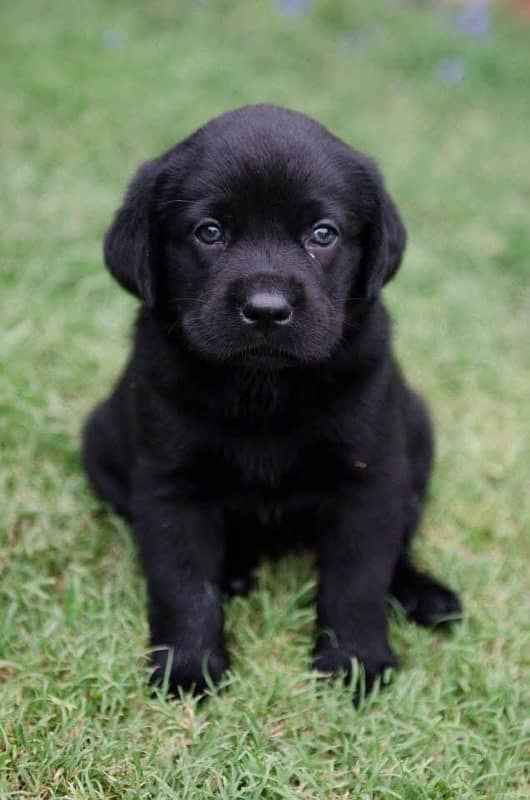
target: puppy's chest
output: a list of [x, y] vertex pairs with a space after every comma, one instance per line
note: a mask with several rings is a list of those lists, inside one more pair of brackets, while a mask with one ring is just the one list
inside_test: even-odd
[[325, 443], [299, 436], [292, 436], [285, 432], [281, 434], [266, 430], [233, 436], [225, 436], [211, 449], [203, 464], [208, 464], [208, 470], [215, 472], [215, 478], [207, 481], [210, 486], [215, 485], [220, 492], [225, 503], [245, 501], [250, 504], [296, 505], [304, 503], [317, 493], [321, 495], [336, 479], [338, 460], [335, 453]]
[[234, 441], [226, 441], [220, 454], [221, 460], [224, 464], [228, 474], [232, 473], [238, 484], [253, 486], [276, 487], [289, 475], [300, 460], [302, 448], [285, 439], [279, 440], [269, 436], [264, 435], [251, 437], [239, 437]]

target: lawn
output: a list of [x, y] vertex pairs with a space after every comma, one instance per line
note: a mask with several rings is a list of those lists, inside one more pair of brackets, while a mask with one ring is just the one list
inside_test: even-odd
[[[489, 30], [460, 28], [447, 6], [381, 2], [218, 2], [21, 0], [1, 8], [1, 210], [0, 467], [0, 800], [207, 799], [475, 800], [514, 800], [530, 796], [530, 583], [529, 398], [530, 390], [530, 57], [530, 27], [495, 12]], [[234, 659], [225, 690], [201, 705], [188, 697], [179, 703], [148, 695], [144, 588], [126, 527], [92, 498], [79, 464], [79, 430], [86, 413], [108, 388], [124, 359], [135, 304], [110, 280], [101, 263], [101, 237], [134, 168], [220, 111], [257, 100], [275, 102], [306, 111], [379, 160], [408, 226], [410, 242], [402, 271], [385, 293], [394, 317], [398, 353], [410, 379], [429, 397], [438, 432], [437, 468], [417, 557], [462, 593], [467, 616], [451, 635], [426, 633], [393, 614], [391, 637], [404, 667], [390, 687], [354, 710], [346, 687], [317, 682], [309, 670], [315, 577], [310, 558], [291, 557], [260, 569], [258, 590], [227, 607], [227, 628]]]

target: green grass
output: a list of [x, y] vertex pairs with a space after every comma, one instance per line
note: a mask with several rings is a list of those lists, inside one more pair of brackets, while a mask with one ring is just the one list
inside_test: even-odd
[[[490, 798], [508, 800], [530, 796], [529, 490], [530, 298], [529, 31], [497, 15], [491, 37], [472, 40], [454, 32], [439, 9], [401, 3], [316, 2], [312, 13], [300, 19], [286, 18], [269, 2], [108, 1], [20, 1], [2, 9], [0, 74], [2, 219], [0, 378], [0, 507], [0, 799], [165, 798], [411, 800]], [[189, 698], [180, 704], [149, 696], [146, 686], [144, 589], [128, 534], [122, 522], [103, 513], [89, 492], [79, 465], [78, 438], [83, 416], [108, 388], [125, 356], [134, 304], [111, 281], [101, 265], [100, 240], [133, 168], [221, 110], [257, 100], [286, 104], [316, 116], [351, 143], [377, 156], [407, 222], [411, 240], [402, 272], [386, 294], [396, 322], [397, 348], [410, 379], [428, 396], [438, 425], [438, 465], [417, 557], [462, 592], [467, 617], [451, 636], [432, 635], [395, 617], [390, 634], [404, 666], [393, 685], [354, 711], [346, 688], [318, 683], [309, 671], [315, 575], [309, 559], [290, 557], [275, 567], [263, 565], [258, 591], [228, 605], [227, 628], [234, 659], [226, 690], [199, 707]], [[447, 87], [436, 74], [443, 58], [462, 58], [465, 79]]]

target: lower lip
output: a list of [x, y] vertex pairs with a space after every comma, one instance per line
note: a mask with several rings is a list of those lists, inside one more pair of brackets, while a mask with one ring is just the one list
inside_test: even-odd
[[264, 368], [276, 368], [295, 363], [296, 359], [292, 356], [288, 354], [269, 352], [252, 351], [240, 353], [236, 358], [238, 362], [244, 365], [246, 364], [254, 366], [258, 366]]

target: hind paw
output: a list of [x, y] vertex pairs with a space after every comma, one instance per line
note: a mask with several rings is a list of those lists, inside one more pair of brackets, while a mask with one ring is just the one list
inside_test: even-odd
[[420, 625], [429, 626], [452, 622], [461, 618], [462, 614], [462, 606], [457, 594], [437, 581], [429, 575], [408, 569], [405, 575], [397, 575], [392, 588], [392, 592], [403, 608], [406, 615]]

